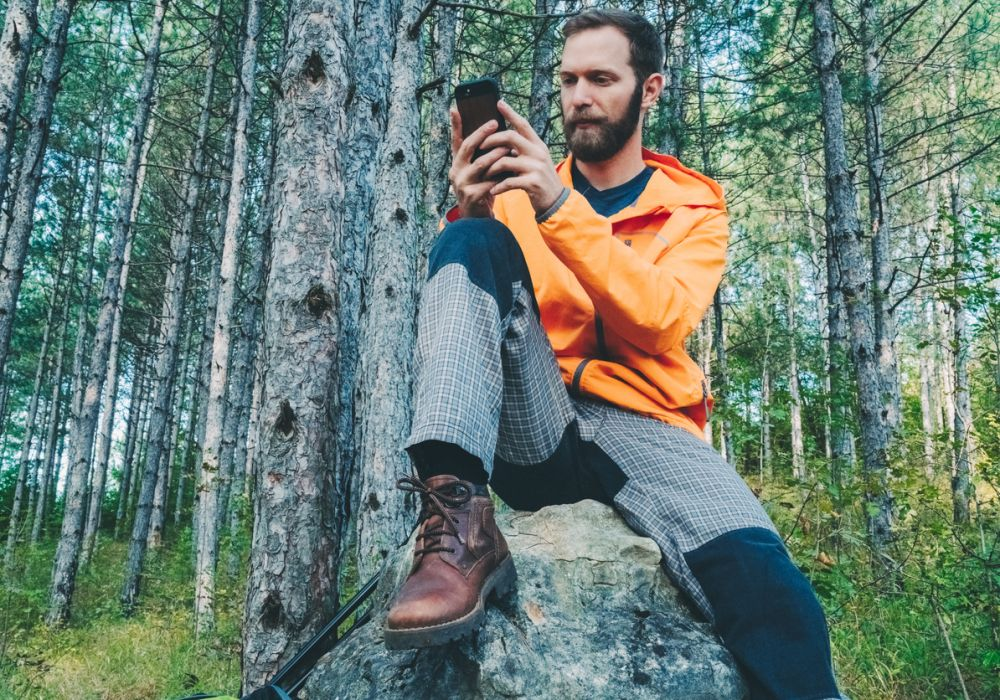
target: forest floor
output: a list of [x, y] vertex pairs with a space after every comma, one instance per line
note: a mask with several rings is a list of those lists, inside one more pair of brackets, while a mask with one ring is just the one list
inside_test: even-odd
[[[907, 499], [906, 540], [913, 543], [905, 562], [903, 586], [895, 592], [876, 592], [855, 544], [854, 560], [850, 555], [852, 535], [844, 534], [840, 545], [832, 544], [826, 522], [838, 516], [820, 496], [803, 494], [799, 487], [774, 483], [764, 487], [764, 500], [795, 559], [811, 580], [828, 615], [835, 668], [842, 690], [854, 700], [963, 699], [958, 667], [970, 699], [1000, 698], [1000, 650], [993, 639], [1000, 612], [997, 608], [998, 572], [968, 556], [968, 546], [949, 544], [949, 525], [936, 523]], [[177, 698], [200, 691], [236, 694], [239, 683], [240, 621], [245, 571], [227, 577], [224, 562], [220, 568], [217, 629], [212, 637], [199, 643], [193, 638], [191, 541], [189, 531], [149, 555], [140, 611], [130, 619], [121, 618], [117, 601], [127, 543], [103, 538], [93, 562], [79, 576], [73, 617], [67, 627], [52, 632], [39, 623], [45, 608], [53, 550], [52, 544], [20, 555], [17, 577], [0, 589], [0, 700], [66, 698], [101, 699]], [[984, 532], [971, 526], [961, 540], [976, 545]], [[754, 477], [747, 480], [757, 490]]]

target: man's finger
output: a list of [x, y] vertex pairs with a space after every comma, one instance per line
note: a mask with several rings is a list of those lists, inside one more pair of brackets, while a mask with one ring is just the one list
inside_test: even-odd
[[[538, 154], [537, 144], [517, 132], [508, 129], [504, 131], [500, 131], [490, 135], [485, 138], [480, 147], [484, 150], [502, 147], [509, 149], [516, 149], [520, 155]], [[547, 149], [544, 156], [548, 156]]]
[[471, 162], [473, 154], [487, 136], [492, 133], [498, 128], [498, 124], [496, 120], [489, 120], [466, 138], [462, 142], [455, 155], [455, 160], [460, 162], [467, 163]]
[[488, 191], [495, 196], [507, 191], [519, 189], [526, 189], [530, 183], [530, 178], [526, 175], [521, 175], [523, 176], [507, 178], [497, 183]]
[[504, 100], [500, 100], [497, 104], [499, 111], [505, 118], [514, 131], [528, 139], [530, 141], [538, 143], [542, 142], [528, 120], [517, 113]]
[[476, 180], [482, 179], [484, 173], [498, 160], [508, 155], [509, 151], [505, 148], [494, 148], [482, 155], [471, 163], [470, 168]]
[[461, 117], [457, 109], [453, 107], [450, 109], [451, 131], [451, 149], [452, 159], [456, 156], [462, 141], [462, 130]]
[[494, 179], [504, 172], [522, 174], [529, 172], [531, 169], [531, 165], [523, 160], [514, 157], [507, 156], [497, 159], [483, 175], [484, 179]]

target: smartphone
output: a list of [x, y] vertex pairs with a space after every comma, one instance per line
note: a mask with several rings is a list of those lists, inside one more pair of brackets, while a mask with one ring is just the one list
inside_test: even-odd
[[[500, 96], [499, 85], [495, 79], [487, 77], [461, 83], [456, 87], [455, 92], [456, 105], [462, 120], [463, 140], [484, 124], [493, 119], [497, 120], [500, 130], [508, 129], [506, 123], [497, 106]], [[479, 149], [474, 152], [473, 161], [486, 152]]]

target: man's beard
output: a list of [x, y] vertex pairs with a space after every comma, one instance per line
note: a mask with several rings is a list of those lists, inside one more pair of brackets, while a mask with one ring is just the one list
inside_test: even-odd
[[[638, 83], [624, 114], [616, 121], [610, 121], [607, 117], [591, 120], [587, 114], [579, 115], [570, 120], [564, 119], [565, 131], [569, 148], [576, 160], [583, 162], [603, 162], [617, 154], [634, 133], [641, 115], [642, 84]], [[586, 121], [592, 124], [591, 128], [582, 131], [577, 128], [578, 121]]]

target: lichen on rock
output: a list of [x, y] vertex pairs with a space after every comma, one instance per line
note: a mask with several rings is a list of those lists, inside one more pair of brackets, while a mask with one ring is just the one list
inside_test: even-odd
[[413, 541], [393, 554], [374, 598], [374, 618], [321, 660], [301, 696], [311, 700], [376, 698], [383, 700], [433, 698], [588, 698], [739, 700], [746, 692], [734, 660], [710, 628], [680, 594], [660, 566], [661, 554], [653, 540], [636, 535], [612, 509], [593, 500], [575, 504], [547, 507], [532, 513], [513, 511], [498, 514], [497, 521], [509, 544], [519, 576], [515, 591], [503, 601], [490, 600], [483, 628], [468, 638], [438, 647], [404, 652], [387, 651], [382, 641], [382, 627], [390, 600], [408, 573]]

